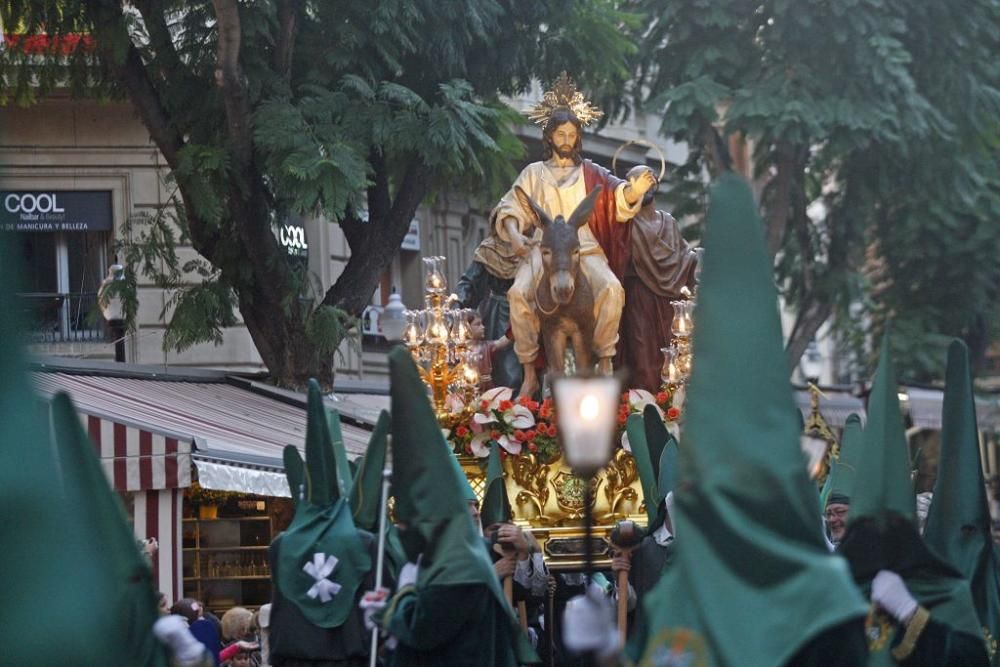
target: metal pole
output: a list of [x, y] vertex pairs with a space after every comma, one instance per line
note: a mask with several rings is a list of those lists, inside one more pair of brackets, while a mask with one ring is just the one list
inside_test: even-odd
[[[387, 502], [391, 476], [391, 469], [385, 468], [382, 474], [381, 500], [380, 509], [378, 543], [376, 564], [375, 587], [376, 591], [382, 588], [387, 522]], [[379, 629], [378, 624], [373, 628], [370, 649], [370, 667], [376, 667], [378, 645]]]
[[585, 584], [588, 590], [590, 586], [592, 578], [593, 562], [593, 551], [592, 536], [593, 520], [591, 502], [592, 504], [592, 494], [591, 487], [592, 477], [589, 475], [584, 478], [585, 482], [584, 497], [585, 505]]

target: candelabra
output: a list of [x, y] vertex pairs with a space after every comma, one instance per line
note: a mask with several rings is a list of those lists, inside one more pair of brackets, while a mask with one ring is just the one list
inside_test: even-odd
[[682, 299], [671, 301], [674, 313], [672, 324], [672, 331], [673, 339], [670, 345], [660, 349], [664, 356], [664, 361], [661, 373], [661, 379], [666, 386], [672, 389], [682, 386], [687, 382], [690, 376], [692, 365], [692, 338], [694, 330], [694, 322], [693, 313], [696, 302], [695, 295], [687, 287], [683, 287], [681, 291]]
[[[475, 311], [450, 307], [458, 298], [447, 292], [447, 282], [443, 272], [444, 257], [437, 256], [424, 258], [425, 272], [425, 308], [406, 311], [407, 324], [402, 336], [420, 371], [422, 379], [429, 389], [437, 418], [443, 426], [448, 427], [468, 416], [468, 412], [474, 409], [480, 381], [476, 360], [477, 351], [471, 337], [469, 318]], [[461, 406], [450, 405], [449, 398], [455, 396], [461, 401]]]

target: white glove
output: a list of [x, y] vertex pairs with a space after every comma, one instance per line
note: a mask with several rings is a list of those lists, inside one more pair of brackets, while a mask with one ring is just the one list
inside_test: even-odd
[[165, 645], [169, 648], [176, 662], [182, 667], [193, 667], [201, 664], [205, 656], [209, 655], [204, 645], [195, 638], [190, 631], [186, 620], [178, 615], [168, 615], [157, 620], [153, 626], [154, 635]]
[[365, 627], [369, 632], [375, 629], [376, 625], [374, 621], [373, 616], [385, 608], [387, 604], [389, 590], [383, 587], [373, 591], [367, 591], [363, 596], [358, 606], [362, 609]]
[[619, 643], [613, 608], [599, 587], [592, 584], [584, 595], [575, 596], [567, 602], [563, 619], [563, 638], [565, 646], [574, 653], [594, 652], [601, 659], [606, 659], [615, 653]]
[[397, 590], [416, 583], [419, 571], [419, 566], [417, 563], [407, 562], [400, 570], [397, 580]]
[[880, 570], [872, 581], [871, 592], [871, 600], [901, 623], [907, 623], [919, 607], [916, 600], [910, 593], [899, 575], [889, 570]]

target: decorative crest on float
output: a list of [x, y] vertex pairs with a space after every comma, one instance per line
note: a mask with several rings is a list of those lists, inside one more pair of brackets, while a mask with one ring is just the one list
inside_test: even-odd
[[568, 108], [585, 127], [598, 120], [603, 116], [603, 112], [598, 108], [590, 103], [577, 88], [575, 83], [564, 70], [552, 84], [552, 88], [544, 93], [542, 100], [524, 112], [531, 121], [544, 129], [554, 111], [560, 108]]

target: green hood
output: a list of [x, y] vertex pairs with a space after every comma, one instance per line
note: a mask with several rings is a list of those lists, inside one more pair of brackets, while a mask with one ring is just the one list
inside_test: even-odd
[[483, 503], [481, 511], [481, 523], [485, 527], [498, 523], [510, 523], [512, 515], [501, 464], [499, 444], [494, 443], [491, 448], [488, 462]]
[[379, 415], [364, 456], [361, 460], [353, 481], [350, 499], [354, 522], [358, 528], [374, 533], [378, 531], [381, 499], [382, 475], [386, 465], [387, 441], [391, 420], [388, 411], [382, 410]]
[[[881, 569], [897, 572], [920, 604], [929, 609], [933, 618], [960, 632], [981, 636], [968, 586], [955, 569], [948, 565], [929, 549], [918, 533], [915, 520], [915, 498], [910, 477], [910, 462], [898, 397], [897, 381], [891, 356], [889, 338], [886, 334], [868, 405], [868, 417], [864, 432], [863, 455], [859, 461], [848, 520], [848, 529], [837, 551], [847, 558], [856, 581], [865, 595], [869, 594], [871, 581]], [[881, 649], [870, 652], [869, 665], [892, 664], [888, 648], [892, 642], [886, 642]]]
[[349, 463], [343, 438], [340, 417], [339, 413], [335, 410], [327, 410], [327, 419], [334, 457], [335, 476], [337, 488], [337, 497], [346, 499], [350, 498], [353, 481], [353, 474]]
[[[371, 559], [354, 524], [347, 498], [342, 496], [343, 480], [338, 476], [337, 460], [331, 437], [339, 430], [339, 420], [328, 416], [317, 382], [311, 380], [309, 384], [305, 473], [305, 495], [296, 505], [294, 517], [287, 531], [281, 535], [280, 558], [274, 576], [274, 583], [284, 596], [295, 604], [308, 620], [319, 627], [330, 628], [339, 627], [355, 609], [356, 592], [366, 574], [372, 569]], [[298, 484], [295, 457], [286, 448], [285, 461], [293, 464], [288, 467], [289, 487]]]
[[[4, 582], [0, 605], [0, 663], [15, 665], [133, 664], [131, 640], [123, 641], [122, 633], [129, 623], [121, 617], [120, 599], [108, 593], [123, 589], [116, 569], [109, 567], [110, 550], [104, 542], [104, 534], [96, 531], [98, 518], [87, 513], [97, 498], [81, 506], [76, 491], [89, 477], [89, 470], [64, 466], [56, 447], [77, 449], [79, 442], [58, 442], [52, 431], [49, 411], [30, 386], [19, 343], [23, 335], [18, 318], [23, 309], [13, 301], [17, 290], [15, 260], [5, 252], [4, 239], [0, 236], [0, 311], [4, 312], [0, 324], [0, 422], [0, 545], [0, 568]], [[133, 539], [130, 548], [138, 551]]]
[[851, 414], [846, 420], [840, 444], [839, 455], [832, 463], [831, 469], [823, 490], [821, 498], [821, 505], [825, 507], [835, 496], [839, 500], [846, 499], [850, 501], [854, 488], [857, 467], [861, 454], [863, 431], [860, 418], [857, 414]]
[[656, 524], [658, 501], [658, 496], [656, 472], [653, 465], [646, 436], [646, 432], [642, 415], [632, 414], [627, 417], [626, 431], [640, 481], [647, 515], [647, 528], [654, 528]]
[[[969, 580], [974, 603], [980, 621], [993, 638], [1000, 638], [1000, 564], [992, 541], [990, 516], [981, 464], [975, 403], [967, 347], [962, 341], [956, 340], [949, 346], [942, 419], [941, 454], [933, 498], [923, 536], [926, 543]], [[992, 665], [1000, 665], [1000, 651], [993, 649]]]
[[855, 492], [852, 497], [848, 523], [866, 516], [880, 521], [889, 512], [893, 512], [911, 521], [915, 521], [915, 496], [911, 479], [911, 466], [898, 394], [898, 385], [889, 347], [888, 333], [883, 340], [882, 350], [867, 409], [867, 422], [864, 429], [863, 452], [855, 477]]
[[283, 450], [283, 460], [286, 477], [293, 501], [296, 505], [306, 495], [306, 479], [305, 464], [299, 452], [295, 446], [291, 445], [286, 445]]
[[633, 654], [651, 660], [683, 636], [705, 648], [707, 664], [722, 665], [756, 664], [782, 665], [819, 633], [866, 614], [868, 607], [855, 586], [842, 559], [829, 553], [822, 538], [817, 489], [808, 476], [800, 445], [801, 429], [789, 379], [770, 261], [751, 192], [741, 178], [727, 174], [712, 189], [704, 246], [706, 250], [695, 318], [694, 365], [686, 402], [687, 412], [683, 446], [679, 448], [679, 479], [674, 494], [674, 520], [679, 536], [672, 565], [644, 601], [647, 619], [645, 647], [633, 647]]
[[138, 548], [121, 503], [109, 484], [88, 435], [83, 430], [80, 418], [67, 395], [60, 393], [52, 401], [52, 423], [58, 446], [58, 454], [66, 500], [84, 515], [90, 534], [100, 538], [88, 546], [103, 559], [105, 568], [113, 575], [114, 585], [102, 594], [109, 597], [114, 609], [110, 625], [114, 630], [116, 648], [122, 652], [122, 664], [147, 665], [167, 665], [165, 649], [152, 634], [153, 623], [159, 618], [157, 597], [152, 578], [152, 572]]
[[653, 463], [657, 466], [657, 503], [662, 503], [668, 494], [675, 488], [677, 475], [678, 459], [678, 444], [675, 438], [667, 429], [659, 414], [653, 406], [647, 406], [644, 412], [644, 423], [647, 441], [650, 447], [650, 452]]
[[409, 558], [422, 557], [416, 586], [419, 591], [428, 587], [476, 584], [487, 586], [511, 626], [515, 641], [513, 648], [520, 664], [537, 663], [537, 659], [505, 598], [490, 558], [467, 508], [468, 482], [445, 440], [427, 396], [427, 392], [409, 352], [404, 347], [397, 347], [389, 354], [393, 460], [393, 483], [396, 519], [408, 527], [400, 533]]

